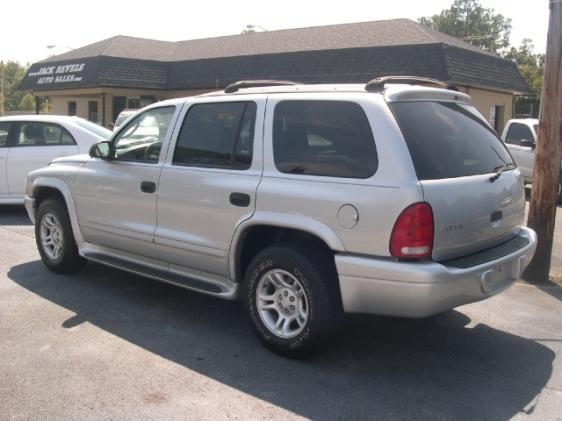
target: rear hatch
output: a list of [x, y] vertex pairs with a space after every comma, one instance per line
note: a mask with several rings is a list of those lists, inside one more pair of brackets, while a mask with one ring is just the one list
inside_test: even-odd
[[434, 217], [434, 242], [432, 258], [437, 261], [452, 259], [494, 246], [512, 238], [519, 230], [523, 222], [525, 201], [524, 190], [520, 174], [505, 146], [476, 109], [467, 103], [442, 100], [418, 100], [412, 101], [401, 101], [389, 103], [404, 136], [419, 180], [423, 190], [424, 200], [431, 206]]

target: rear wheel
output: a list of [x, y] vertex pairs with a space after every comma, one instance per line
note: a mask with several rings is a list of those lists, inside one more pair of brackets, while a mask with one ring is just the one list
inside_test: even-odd
[[59, 273], [71, 273], [80, 270], [87, 261], [79, 255], [78, 250], [73, 234], [69, 217], [65, 206], [61, 204], [59, 200], [53, 198], [49, 198], [40, 203], [36, 215], [35, 234], [37, 246], [43, 262], [49, 270]]
[[309, 251], [303, 247], [288, 244], [270, 247], [258, 254], [249, 266], [244, 283], [244, 297], [246, 309], [254, 332], [265, 346], [277, 353], [291, 357], [301, 357], [313, 351], [329, 337], [330, 332], [337, 327], [341, 312], [341, 301], [339, 297], [336, 272], [328, 256]]

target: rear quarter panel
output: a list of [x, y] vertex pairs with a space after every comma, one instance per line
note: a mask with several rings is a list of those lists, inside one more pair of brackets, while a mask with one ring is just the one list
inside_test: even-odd
[[[262, 212], [273, 212], [284, 213], [288, 219], [312, 218], [331, 229], [340, 240], [345, 252], [383, 256], [389, 256], [389, 239], [395, 220], [405, 207], [423, 199], [421, 188], [414, 171], [410, 156], [400, 131], [383, 98], [377, 94], [361, 93], [331, 94], [333, 93], [297, 94], [292, 93], [288, 95], [281, 94], [271, 95], [268, 100], [264, 137], [264, 174], [258, 189], [256, 208], [256, 218]], [[274, 162], [272, 142], [273, 115], [276, 104], [284, 100], [337, 100], [354, 101], [362, 107], [370, 123], [377, 150], [379, 164], [376, 173], [368, 179], [355, 179], [280, 173], [276, 168]], [[351, 205], [357, 209], [358, 219], [357, 224], [352, 228], [346, 228], [338, 222], [338, 211], [345, 205]]]

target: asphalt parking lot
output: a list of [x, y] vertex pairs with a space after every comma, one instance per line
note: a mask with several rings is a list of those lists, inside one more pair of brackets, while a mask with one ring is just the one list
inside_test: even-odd
[[[269, 353], [254, 339], [238, 303], [224, 302], [93, 264], [79, 275], [61, 276], [49, 273], [40, 262], [35, 246], [32, 228], [22, 207], [0, 208], [0, 420], [99, 419], [289, 419], [308, 418], [321, 420], [384, 419], [534, 419], [547, 420], [562, 419], [562, 288], [550, 282], [536, 286], [520, 282], [505, 293], [484, 302], [465, 306], [422, 321], [362, 316], [351, 317], [346, 328], [323, 354], [306, 361], [291, 361]], [[555, 246], [554, 271], [562, 269], [562, 208], [559, 217]]]

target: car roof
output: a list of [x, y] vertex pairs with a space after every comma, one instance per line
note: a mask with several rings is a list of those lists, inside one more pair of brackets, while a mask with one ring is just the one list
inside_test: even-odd
[[8, 116], [0, 117], [0, 122], [25, 121], [49, 122], [62, 123], [71, 123], [79, 119], [85, 120], [81, 118], [76, 116], [53, 115], [39, 114], [41, 115], [32, 114], [27, 115], [20, 115]]
[[262, 94], [265, 95], [273, 94], [308, 93], [332, 93], [336, 94], [357, 93], [363, 93], [366, 95], [384, 95], [385, 99], [390, 102], [401, 101], [409, 101], [429, 99], [436, 100], [447, 100], [463, 102], [470, 102], [470, 96], [461, 92], [447, 89], [397, 83], [389, 83], [379, 92], [370, 92], [365, 89], [365, 84], [303, 84], [259, 87], [243, 88], [231, 93], [226, 93], [223, 91], [216, 91], [203, 94], [191, 98], [227, 97]]

